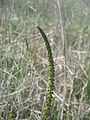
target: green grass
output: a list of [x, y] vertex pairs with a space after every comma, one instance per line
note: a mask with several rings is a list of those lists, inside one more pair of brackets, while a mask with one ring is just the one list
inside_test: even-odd
[[[90, 116], [90, 100], [89, 102], [90, 95], [89, 84], [89, 80], [90, 72], [89, 74], [90, 56], [90, 19], [89, 0], [85, 1], [79, 0], [80, 1], [68, 0], [69, 1], [63, 0], [64, 6], [62, 11], [63, 15], [64, 27], [63, 25], [64, 30], [66, 50], [66, 68], [67, 72], [65, 100], [63, 106], [62, 105], [63, 98], [64, 94], [63, 89], [64, 85], [63, 78], [63, 69], [62, 71], [63, 65], [63, 42], [61, 36], [62, 36], [60, 24], [60, 19], [61, 21], [59, 7], [57, 1], [53, 0], [15, 0], [17, 1], [11, 0], [1, 0], [0, 3], [0, 120], [9, 120], [12, 108], [15, 108], [15, 118], [22, 120], [24, 119], [28, 120], [40, 120], [42, 116], [42, 112], [44, 104], [44, 99], [46, 96], [46, 90], [48, 86], [49, 69], [48, 67], [47, 52], [41, 36], [36, 28], [37, 24], [41, 26], [44, 30], [49, 40], [51, 47], [53, 55], [55, 71], [55, 89], [52, 96], [52, 104], [51, 115], [52, 119], [58, 120], [57, 116], [61, 117], [62, 116], [64, 120], [72, 120], [76, 119], [83, 120], [89, 120]], [[57, 103], [57, 107], [54, 107], [55, 103]]]

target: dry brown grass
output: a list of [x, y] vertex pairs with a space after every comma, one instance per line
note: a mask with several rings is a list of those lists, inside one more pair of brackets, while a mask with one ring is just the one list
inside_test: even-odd
[[[9, 120], [9, 115], [13, 108], [15, 115], [15, 120], [40, 120], [42, 114], [43, 102], [45, 98], [46, 93], [46, 89], [48, 85], [48, 71], [47, 52], [41, 36], [35, 27], [37, 23], [42, 26], [45, 31], [46, 35], [47, 35], [52, 48], [55, 68], [55, 91], [53, 91], [53, 101], [57, 99], [58, 105], [58, 113], [59, 117], [65, 120], [90, 120], [90, 107], [89, 102], [87, 99], [87, 84], [88, 82], [86, 77], [87, 73], [87, 67], [90, 63], [90, 27], [89, 23], [84, 22], [89, 25], [86, 29], [82, 22], [86, 20], [84, 13], [90, 14], [87, 8], [83, 9], [79, 9], [80, 5], [79, 2], [74, 6], [72, 2], [68, 3], [64, 2], [66, 21], [62, 26], [64, 30], [63, 32], [60, 26], [61, 26], [60, 19], [61, 21], [60, 12], [60, 3], [56, 1], [45, 1], [41, 0], [37, 1], [37, 0], [33, 1], [33, 0], [28, 1], [28, 0], [20, 2], [20, 0], [13, 6], [15, 1], [11, 2], [10, 0], [5, 2], [1, 9], [2, 13], [0, 16], [0, 120]], [[83, 11], [82, 16], [79, 16], [80, 20], [80, 25], [77, 19], [77, 15], [79, 14], [80, 10]], [[78, 11], [76, 16], [74, 9]], [[31, 10], [31, 5], [35, 11]], [[72, 4], [72, 7], [70, 8], [69, 4]], [[65, 48], [65, 54], [64, 51], [64, 46]], [[80, 4], [85, 6], [85, 4]]]

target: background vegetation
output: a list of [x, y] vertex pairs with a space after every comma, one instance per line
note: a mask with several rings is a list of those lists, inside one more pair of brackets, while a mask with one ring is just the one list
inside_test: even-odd
[[55, 91], [53, 91], [53, 95], [52, 110], [51, 109], [52, 116], [52, 120], [90, 120], [90, 59], [90, 0], [45, 0], [0, 0], [0, 120], [41, 120], [42, 112], [46, 93], [46, 89], [48, 85], [48, 71], [47, 52], [43, 41], [41, 36], [35, 26], [38, 24], [43, 28], [45, 32], [48, 37], [53, 53], [54, 62], [55, 68]]

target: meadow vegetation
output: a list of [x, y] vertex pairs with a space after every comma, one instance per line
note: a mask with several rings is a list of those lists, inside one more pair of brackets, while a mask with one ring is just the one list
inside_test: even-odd
[[54, 66], [55, 70], [54, 85], [55, 87], [52, 92], [52, 96], [50, 112], [50, 118], [45, 120], [90, 120], [90, 1], [88, 0], [27, 0], [0, 0], [0, 120], [41, 120], [47, 94], [47, 89], [49, 85], [48, 81], [49, 79], [49, 67], [47, 51], [45, 44], [41, 35], [37, 29], [35, 25], [39, 25], [43, 30], [47, 36], [50, 44], [53, 56]]

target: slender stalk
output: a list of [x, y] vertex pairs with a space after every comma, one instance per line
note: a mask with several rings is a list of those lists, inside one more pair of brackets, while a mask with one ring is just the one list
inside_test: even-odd
[[42, 120], [50, 120], [51, 115], [50, 111], [51, 111], [52, 95], [52, 93], [54, 89], [54, 66], [52, 54], [51, 48], [47, 37], [43, 30], [38, 26], [37, 27], [43, 38], [45, 43], [46, 49], [47, 47], [48, 56], [49, 70], [49, 78], [48, 85], [48, 89], [46, 97], [46, 100], [43, 112], [42, 116]]
[[[63, 43], [63, 53], [64, 59], [62, 63], [62, 71], [64, 74], [62, 77], [64, 86], [63, 87], [63, 94], [62, 92], [63, 96], [62, 109], [62, 110], [59, 110], [58, 119], [59, 120], [59, 119], [62, 120], [63, 120], [63, 111], [65, 101], [66, 91], [66, 75], [67, 77], [66, 73], [67, 75], [66, 68], [66, 45], [65, 36], [64, 31], [65, 33], [64, 28], [64, 24], [63, 13], [61, 13], [65, 10], [61, 8], [64, 8], [62, 7], [63, 5], [63, 0], [57, 0], [57, 2], [59, 10], [60, 23], [61, 27], [61, 35]], [[59, 106], [60, 108], [60, 104], [59, 102]], [[59, 90], [59, 92], [60, 92], [60, 91]], [[60, 113], [60, 111], [61, 111], [61, 112]]]

